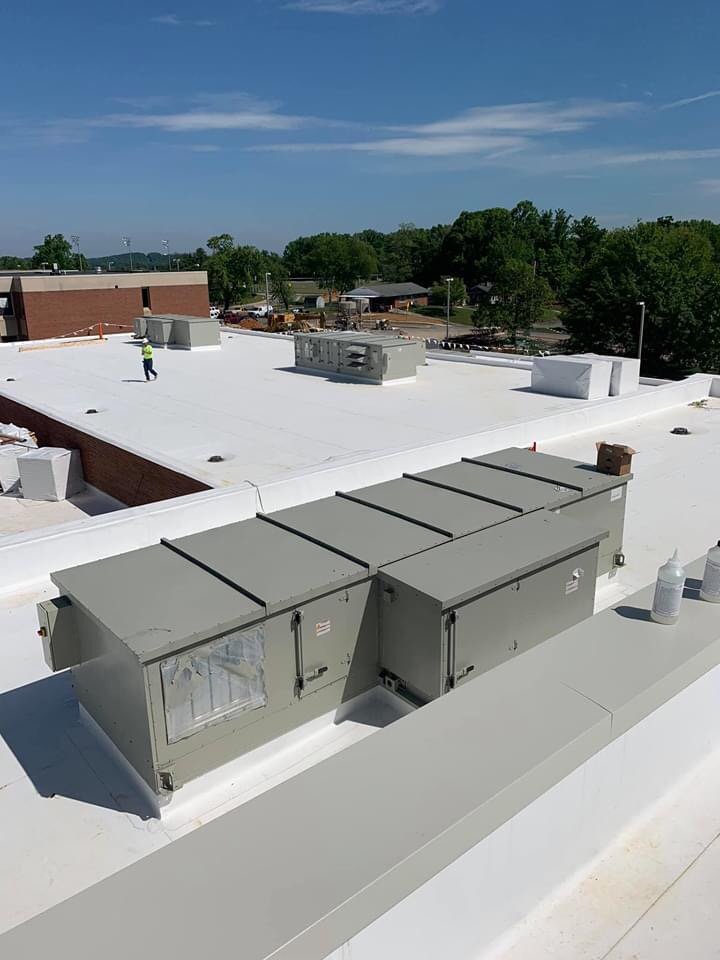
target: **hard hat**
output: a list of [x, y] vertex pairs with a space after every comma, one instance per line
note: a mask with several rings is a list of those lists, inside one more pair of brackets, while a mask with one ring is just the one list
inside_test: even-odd
[[146, 337], [144, 337], [142, 342], [145, 344], [147, 344], [149, 343], [149, 339]]

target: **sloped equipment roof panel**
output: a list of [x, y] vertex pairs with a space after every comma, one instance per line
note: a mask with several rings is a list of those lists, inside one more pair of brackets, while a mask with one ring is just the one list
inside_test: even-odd
[[268, 613], [276, 612], [330, 591], [367, 578], [368, 574], [366, 567], [309, 540], [260, 519], [250, 519], [168, 542], [169, 546], [190, 560], [218, 573], [222, 577], [265, 604]]
[[367, 565], [373, 573], [379, 566], [430, 548], [447, 541], [447, 536], [407, 520], [402, 519], [340, 497], [331, 497], [290, 508], [268, 515], [265, 519], [339, 552], [356, 562]]
[[520, 513], [526, 513], [547, 507], [556, 508], [580, 499], [580, 491], [557, 484], [503, 472], [468, 461], [462, 461], [442, 467], [412, 475], [415, 479], [481, 498]]
[[430, 526], [453, 537], [461, 536], [484, 529], [517, 516], [518, 512], [440, 487], [435, 487], [406, 477], [348, 492], [340, 495], [398, 516]]
[[599, 530], [574, 518], [553, 515], [547, 511], [538, 511], [529, 515], [459, 539], [434, 550], [388, 565], [379, 571], [380, 579], [388, 583], [403, 584], [441, 603], [444, 609], [486, 592], [599, 542], [608, 536], [607, 530]]
[[262, 619], [265, 614], [264, 607], [160, 544], [53, 573], [52, 581], [88, 614], [132, 649], [143, 663], [244, 624]]
[[546, 481], [582, 491], [584, 496], [602, 492], [627, 483], [632, 477], [628, 475], [622, 477], [605, 474], [598, 471], [594, 465], [542, 453], [533, 452], [523, 448], [510, 448], [473, 458], [472, 462], [522, 476]]

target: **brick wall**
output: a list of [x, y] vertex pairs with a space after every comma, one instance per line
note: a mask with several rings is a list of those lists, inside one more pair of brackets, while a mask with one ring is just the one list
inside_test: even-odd
[[146, 459], [106, 441], [95, 438], [74, 427], [62, 423], [25, 405], [0, 395], [0, 421], [13, 423], [27, 428], [36, 433], [39, 445], [80, 449], [85, 478], [90, 484], [129, 506], [135, 506], [156, 502], [211, 489], [208, 485]]
[[208, 317], [210, 308], [207, 285], [193, 285], [191, 286], [159, 286], [150, 288], [151, 310], [152, 314], [160, 314], [169, 313], [193, 316]]
[[[82, 335], [99, 322], [106, 324], [108, 334], [132, 330], [134, 318], [143, 314], [142, 287], [133, 288], [124, 288], [31, 292], [24, 292], [22, 296], [24, 311], [23, 334], [32, 340], [71, 335], [77, 332]], [[150, 286], [151, 309], [153, 313], [177, 313], [195, 316], [209, 316], [208, 290], [206, 284], [192, 285]]]

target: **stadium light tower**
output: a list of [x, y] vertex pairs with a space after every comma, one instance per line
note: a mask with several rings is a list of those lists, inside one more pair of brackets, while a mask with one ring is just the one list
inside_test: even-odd
[[71, 235], [71, 242], [75, 245], [78, 261], [78, 268], [79, 272], [82, 272], [82, 260], [80, 252], [80, 239], [79, 235]]
[[133, 272], [133, 264], [131, 244], [131, 238], [124, 235], [121, 239], [123, 244], [128, 250], [130, 258], [130, 272]]
[[165, 239], [161, 241], [164, 252], [167, 257], [168, 263], [168, 271], [172, 270], [171, 269], [171, 261], [169, 251], [169, 240]]

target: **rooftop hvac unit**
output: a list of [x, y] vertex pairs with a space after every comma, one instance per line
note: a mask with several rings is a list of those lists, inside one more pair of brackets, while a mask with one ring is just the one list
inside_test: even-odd
[[46, 659], [53, 671], [72, 667], [77, 697], [154, 790], [169, 790], [326, 712], [373, 686], [379, 679], [421, 702], [443, 694], [468, 678], [511, 657], [592, 613], [599, 553], [611, 519], [615, 537], [621, 536], [625, 478], [610, 477], [565, 460], [505, 451], [495, 465], [465, 462], [332, 497], [53, 574], [62, 597], [38, 605]]
[[416, 377], [417, 367], [425, 362], [425, 342], [384, 335], [353, 332], [351, 333], [299, 334], [295, 336], [295, 359], [297, 367], [310, 370], [349, 377], [378, 384]]

